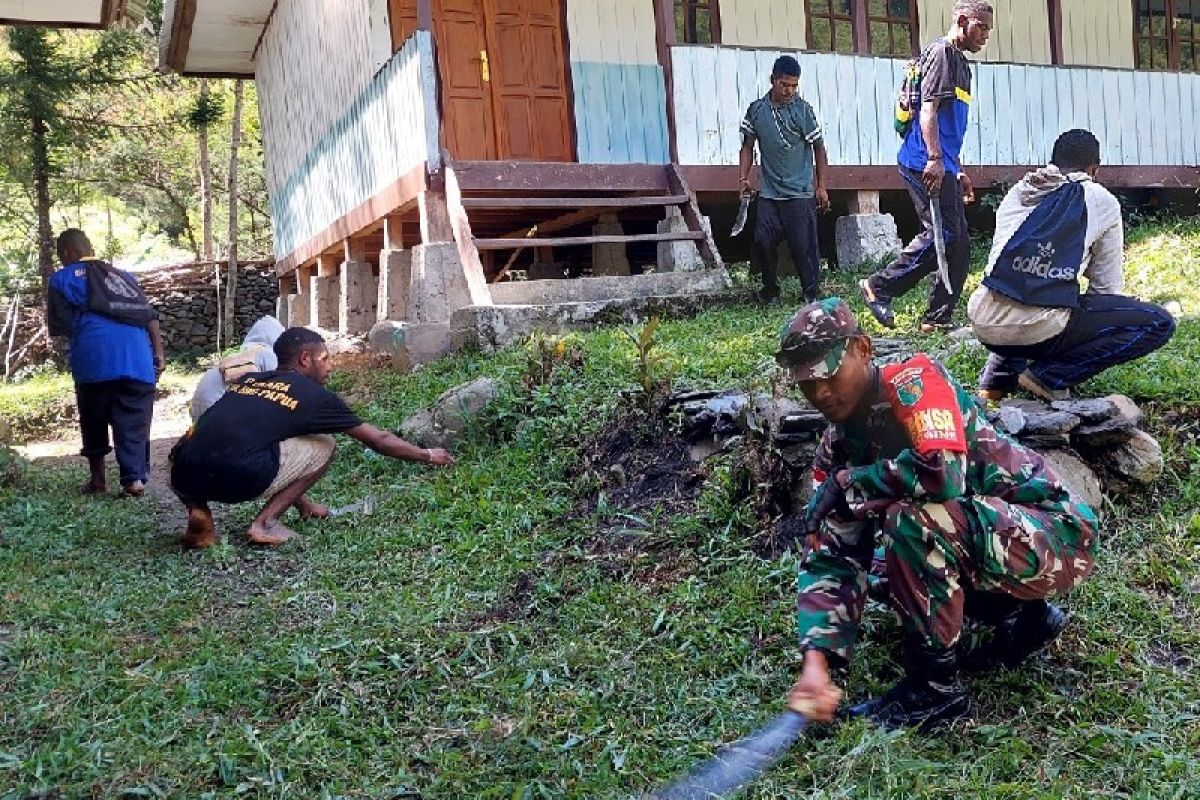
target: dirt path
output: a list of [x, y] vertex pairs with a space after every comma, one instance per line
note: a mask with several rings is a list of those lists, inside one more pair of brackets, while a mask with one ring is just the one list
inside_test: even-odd
[[[181, 530], [185, 517], [177, 500], [169, 487], [168, 474], [168, 456], [171, 448], [191, 423], [188, 407], [191, 396], [191, 388], [185, 390], [173, 391], [156, 400], [151, 430], [150, 472], [146, 495], [160, 520], [160, 527], [166, 532]], [[55, 437], [14, 447], [23, 458], [40, 467], [55, 468], [74, 466], [86, 471], [86, 459], [79, 455], [80, 442], [77, 427], [56, 431]], [[115, 474], [115, 463], [110, 455], [108, 459], [109, 485], [111, 491], [120, 487]]]

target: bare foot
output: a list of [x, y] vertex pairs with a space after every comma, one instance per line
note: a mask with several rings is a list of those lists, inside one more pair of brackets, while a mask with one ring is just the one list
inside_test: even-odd
[[106, 483], [98, 483], [92, 480], [90, 480], [81, 486], [80, 491], [83, 495], [104, 494], [107, 492], [107, 487]]
[[185, 548], [198, 549], [204, 549], [216, 543], [217, 539], [211, 511], [204, 508], [191, 508], [189, 511], [187, 528], [183, 542]]
[[273, 520], [265, 524], [253, 522], [247, 530], [247, 538], [253, 543], [273, 546], [281, 544], [296, 536], [295, 532], [290, 529], [277, 520]]
[[312, 500], [307, 495], [303, 495], [297, 502], [293, 504], [303, 519], [325, 519], [331, 516], [329, 508]]

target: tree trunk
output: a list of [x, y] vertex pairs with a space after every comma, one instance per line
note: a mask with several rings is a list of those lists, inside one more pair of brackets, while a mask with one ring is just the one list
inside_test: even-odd
[[[213, 224], [213, 205], [211, 181], [212, 177], [209, 153], [208, 124], [198, 127], [199, 149], [200, 193], [203, 249], [201, 254], [204, 261], [212, 261], [214, 257]], [[201, 78], [199, 82], [202, 102], [207, 99], [209, 92], [207, 79]]]
[[38, 227], [39, 261], [43, 301], [45, 301], [49, 280], [54, 271], [55, 253], [50, 217], [51, 204], [50, 191], [50, 165], [46, 123], [40, 116], [34, 116], [32, 120], [32, 159], [35, 205]]
[[244, 84], [240, 79], [234, 82], [235, 99], [231, 125], [230, 160], [228, 175], [229, 216], [228, 237], [228, 265], [224, 303], [224, 316], [227, 341], [233, 342], [234, 334], [237, 284], [238, 280], [238, 188], [237, 177], [238, 153], [241, 135], [241, 121], [243, 106]]

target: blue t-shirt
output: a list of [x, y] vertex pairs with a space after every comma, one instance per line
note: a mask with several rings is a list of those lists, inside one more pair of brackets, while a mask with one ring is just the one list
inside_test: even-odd
[[[946, 173], [957, 176], [961, 168], [959, 159], [966, 133], [971, 100], [971, 72], [969, 63], [964, 54], [944, 38], [931, 44], [922, 65], [921, 88], [922, 103], [939, 99], [938, 116], [939, 141]], [[928, 153], [920, 127], [919, 113], [906, 135], [898, 154], [898, 164], [919, 172], [926, 167]]]
[[104, 316], [88, 311], [87, 269], [81, 261], [59, 269], [52, 275], [49, 284], [49, 292], [59, 294], [58, 299], [51, 297], [51, 303], [64, 302], [75, 312], [69, 335], [68, 361], [75, 383], [80, 384], [125, 379], [152, 384], [157, 383], [149, 334], [145, 328], [121, 323]]

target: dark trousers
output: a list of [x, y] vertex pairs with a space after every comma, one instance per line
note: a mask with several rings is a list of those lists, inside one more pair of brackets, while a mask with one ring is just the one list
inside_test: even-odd
[[766, 300], [779, 296], [777, 269], [777, 248], [782, 240], [786, 239], [790, 253], [800, 279], [806, 299], [815, 299], [819, 294], [819, 257], [816, 201], [812, 197], [786, 200], [773, 200], [760, 197], [757, 203], [757, 216], [751, 265], [761, 273], [763, 284], [762, 295]]
[[955, 176], [947, 174], [943, 180], [939, 197], [942, 213], [946, 255], [952, 288], [949, 292], [936, 274], [938, 268], [929, 195], [922, 184], [920, 172], [901, 167], [900, 171], [922, 225], [922, 230], [886, 268], [869, 277], [869, 285], [879, 300], [890, 301], [907, 293], [926, 275], [935, 274], [923, 322], [947, 326], [960, 297], [969, 269], [970, 248], [969, 235], [961, 188]]
[[1086, 295], [1080, 295], [1078, 308], [1073, 310], [1066, 328], [1057, 336], [1033, 345], [1005, 346], [985, 344], [991, 353], [979, 379], [980, 388], [1007, 391], [1016, 388], [1018, 376], [1027, 368], [1044, 386], [1053, 389], [1063, 389], [1075, 386], [1112, 366], [1134, 360], [1163, 346], [1172, 336], [1176, 325], [1172, 316], [1159, 306], [1121, 295]]
[[109, 430], [110, 426], [122, 485], [126, 486], [135, 481], [147, 482], [148, 476], [150, 434], [155, 388], [153, 384], [123, 379], [103, 382], [79, 384], [75, 387], [83, 448], [79, 451], [84, 457], [104, 456], [114, 448], [109, 445]]

